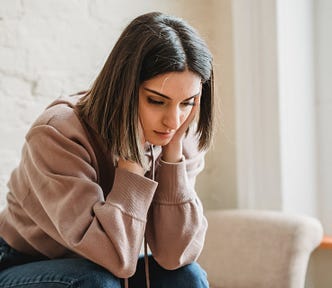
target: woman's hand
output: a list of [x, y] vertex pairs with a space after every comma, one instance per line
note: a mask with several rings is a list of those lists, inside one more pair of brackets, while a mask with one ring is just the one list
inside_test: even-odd
[[162, 147], [162, 159], [167, 162], [175, 163], [180, 161], [182, 157], [182, 141], [189, 126], [195, 118], [195, 117], [200, 106], [200, 96], [196, 96], [194, 100], [194, 105], [191, 110], [189, 115], [187, 118], [180, 127], [175, 133], [170, 142], [166, 145]]

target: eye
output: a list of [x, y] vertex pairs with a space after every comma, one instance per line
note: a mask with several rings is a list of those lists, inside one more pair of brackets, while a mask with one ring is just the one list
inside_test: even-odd
[[186, 106], [184, 107], [190, 106], [194, 106], [195, 104], [195, 102], [193, 101], [189, 101], [181, 103], [181, 105]]
[[147, 99], [148, 103], [156, 105], [162, 105], [165, 103], [162, 101], [156, 100], [152, 98], [148, 97]]

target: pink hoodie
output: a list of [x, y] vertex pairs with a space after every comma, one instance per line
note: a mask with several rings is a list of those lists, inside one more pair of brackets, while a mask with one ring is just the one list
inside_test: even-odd
[[[198, 152], [196, 138], [189, 134], [184, 141], [183, 161], [178, 163], [166, 163], [160, 159], [161, 147], [154, 147], [155, 161], [155, 171], [149, 171], [145, 177], [114, 167], [112, 155], [108, 152], [94, 129], [85, 121], [79, 118], [74, 108], [80, 96], [61, 97], [49, 106], [35, 122], [27, 134], [20, 164], [13, 172], [9, 182], [8, 205], [0, 215], [0, 236], [18, 251], [34, 255], [44, 255], [51, 258], [61, 258], [80, 255], [104, 267], [119, 278], [128, 278], [134, 274], [144, 235], [155, 259], [164, 269], [174, 269], [194, 261], [198, 258], [203, 246], [207, 224], [200, 201], [194, 189], [195, 179], [204, 166], [204, 153]], [[155, 181], [147, 177], [155, 172]]]

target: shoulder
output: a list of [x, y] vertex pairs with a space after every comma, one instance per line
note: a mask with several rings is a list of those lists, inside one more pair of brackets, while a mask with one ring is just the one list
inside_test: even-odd
[[75, 106], [77, 102], [78, 98], [68, 96], [59, 98], [49, 105], [35, 121], [32, 126], [27, 135], [27, 137], [31, 136], [39, 127], [43, 127], [48, 126], [49, 128], [53, 128], [66, 137], [69, 138], [85, 137], [86, 133], [81, 121], [78, 115], [75, 110]]
[[58, 155], [56, 156], [62, 158], [66, 157], [77, 156], [96, 167], [97, 163], [94, 148], [92, 144], [91, 139], [76, 111], [75, 101], [73, 99], [59, 98], [47, 107], [35, 121], [26, 135], [26, 144], [29, 149], [34, 151], [38, 154], [48, 157], [47, 154]]

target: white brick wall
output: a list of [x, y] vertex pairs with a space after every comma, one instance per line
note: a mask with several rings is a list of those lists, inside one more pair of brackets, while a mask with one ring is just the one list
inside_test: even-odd
[[[4, 196], [7, 190], [5, 185], [11, 171], [19, 161], [20, 151], [26, 132], [31, 123], [45, 106], [53, 99], [63, 93], [70, 93], [88, 87], [107, 54], [121, 26], [124, 22], [124, 17], [112, 15], [114, 22], [98, 19], [94, 12], [98, 6], [96, 1], [66, 1], [34, 0], [30, 1], [18, 0], [2, 0], [0, 6], [0, 131], [1, 135], [0, 152], [0, 188], [1, 194], [0, 203], [4, 204]], [[105, 9], [110, 10], [110, 6]]]
[[120, 1], [106, 0], [1, 0], [0, 5], [0, 171], [0, 207], [4, 204], [4, 200], [7, 190], [6, 185], [11, 171], [18, 163], [25, 133], [34, 119], [50, 101], [62, 94], [71, 93], [88, 88], [103, 64], [120, 32], [133, 17], [145, 12], [158, 10], [177, 15], [190, 20], [191, 16], [203, 9], [207, 9], [202, 0], [188, 1], [184, 0], [176, 1], [161, 0], [157, 1], [150, 0], [136, 1], [124, 0]]

